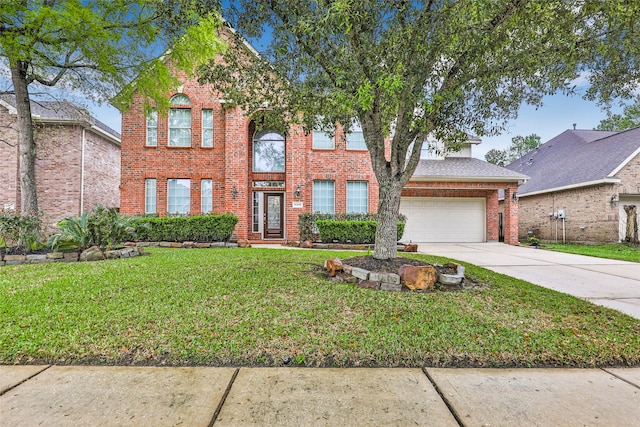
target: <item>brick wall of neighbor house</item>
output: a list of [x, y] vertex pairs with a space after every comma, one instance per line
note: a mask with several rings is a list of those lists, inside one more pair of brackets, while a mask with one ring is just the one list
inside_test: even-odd
[[574, 189], [560, 192], [522, 197], [519, 201], [519, 215], [520, 219], [519, 236], [521, 241], [525, 241], [532, 235], [546, 241], [562, 241], [562, 220], [556, 220], [550, 217], [549, 213], [564, 209], [566, 213], [565, 225], [565, 238], [567, 242], [582, 242], [586, 243], [601, 242], [618, 242], [618, 223], [619, 219], [618, 208], [611, 206], [610, 200], [612, 195], [616, 193], [614, 185], [599, 185]]
[[0, 168], [2, 171], [0, 179], [0, 209], [13, 207], [13, 209], [19, 209], [17, 197], [18, 178], [18, 161], [16, 121], [15, 116], [10, 115], [5, 108], [0, 107]]
[[80, 173], [82, 128], [76, 125], [72, 126], [53, 125], [41, 126], [36, 126], [35, 133], [37, 151], [35, 168], [38, 203], [40, 211], [44, 212], [44, 220], [46, 224], [54, 225], [59, 221], [69, 216], [79, 216], [80, 202]]
[[627, 194], [640, 195], [640, 154], [638, 154], [625, 165], [616, 175], [617, 177], [621, 179], [621, 183], [615, 186], [615, 191], [621, 194]]
[[120, 146], [115, 144], [99, 134], [86, 129], [85, 134], [84, 174], [84, 191], [83, 210], [86, 211], [91, 209], [98, 204], [108, 207], [114, 207], [119, 208], [120, 204], [120, 190], [119, 192], [120, 178], [119, 174], [120, 168]]

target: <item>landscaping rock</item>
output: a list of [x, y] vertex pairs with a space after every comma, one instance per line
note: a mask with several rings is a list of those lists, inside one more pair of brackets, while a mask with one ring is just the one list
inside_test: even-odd
[[100, 249], [100, 248], [96, 246], [93, 246], [83, 251], [80, 255], [80, 261], [93, 261], [102, 260], [105, 258], [104, 254]]
[[380, 283], [380, 289], [382, 290], [400, 292], [402, 289], [402, 285], [400, 284], [384, 283]]
[[195, 242], [191, 241], [186, 241], [182, 243], [182, 247], [185, 248], [194, 248], [195, 246]]
[[433, 287], [437, 280], [437, 270], [432, 266], [420, 266], [402, 265], [399, 270], [399, 276], [407, 288], [414, 290], [425, 290]]
[[438, 274], [438, 282], [444, 285], [457, 285], [461, 284], [464, 278], [464, 274], [465, 270], [464, 266], [454, 263], [448, 263], [443, 266], [448, 267], [453, 269], [457, 274], [444, 274], [442, 273]]
[[417, 252], [418, 248], [418, 245], [413, 243], [409, 243], [411, 244], [407, 244], [404, 249], [404, 252]]
[[211, 242], [208, 247], [215, 248], [223, 248], [228, 246], [228, 244], [224, 242]]
[[28, 254], [30, 255], [26, 255], [26, 260], [30, 263], [36, 263], [40, 261], [43, 261], [47, 259], [46, 254]]
[[237, 246], [240, 248], [250, 248], [251, 246], [250, 242], [248, 240], [244, 239], [240, 239], [238, 240], [237, 241]]
[[359, 282], [357, 286], [360, 288], [376, 290], [379, 290], [381, 286], [379, 282], [375, 281], [367, 280], [363, 280]]
[[351, 274], [355, 277], [362, 280], [369, 280], [369, 277], [370, 271], [355, 267], [351, 267]]
[[400, 284], [400, 276], [397, 274], [391, 273], [375, 272], [371, 272], [369, 276], [369, 280], [393, 284]]
[[74, 262], [78, 261], [79, 257], [79, 254], [76, 252], [71, 252], [69, 253], [64, 253], [63, 260], [63, 262]]
[[325, 269], [328, 271], [330, 277], [334, 277], [338, 271], [343, 271], [343, 265], [340, 259], [336, 258], [332, 258], [334, 259], [327, 259], [324, 264]]
[[121, 253], [120, 250], [108, 250], [110, 251], [105, 251], [104, 256], [105, 254], [106, 259], [117, 259], [121, 257]]
[[13, 263], [20, 262], [26, 262], [26, 258], [27, 259], [25, 255], [5, 255], [4, 257], [4, 261], [6, 261], [9, 265], [9, 262]]
[[194, 244], [195, 248], [209, 248], [213, 245], [211, 243], [207, 243], [199, 242]]
[[307, 248], [309, 249], [314, 247], [313, 244], [313, 242], [309, 240], [306, 240], [300, 244], [300, 248]]
[[53, 260], [60, 259], [64, 259], [64, 253], [60, 252], [49, 252], [51, 253], [47, 253], [46, 256], [49, 259], [55, 259]]

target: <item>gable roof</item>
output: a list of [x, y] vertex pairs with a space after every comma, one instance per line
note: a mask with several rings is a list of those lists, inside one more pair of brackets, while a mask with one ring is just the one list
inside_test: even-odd
[[420, 161], [410, 181], [446, 181], [469, 182], [515, 182], [527, 180], [528, 176], [478, 159], [467, 157], [448, 157], [441, 160], [424, 159]]
[[530, 176], [530, 180], [519, 188], [519, 195], [524, 196], [576, 187], [592, 185], [600, 183], [614, 183], [620, 180], [614, 175], [632, 158], [640, 152], [640, 128], [636, 128], [621, 132], [578, 130], [568, 130], [550, 140], [536, 149], [531, 151], [506, 167], [511, 170]]
[[[95, 130], [120, 144], [121, 134], [114, 130], [94, 117], [85, 109], [79, 107], [66, 101], [39, 101], [31, 100], [31, 107], [32, 117], [37, 121], [46, 122], [76, 124], [80, 124], [84, 123]], [[15, 97], [12, 95], [0, 95], [0, 105], [4, 106], [13, 115], [17, 114], [15, 107]]]

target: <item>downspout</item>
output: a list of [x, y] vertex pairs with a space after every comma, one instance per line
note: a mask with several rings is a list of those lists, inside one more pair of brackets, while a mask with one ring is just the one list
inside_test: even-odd
[[80, 182], [80, 209], [79, 216], [81, 216], [84, 210], [84, 184], [85, 154], [86, 130], [83, 126], [82, 130], [81, 153], [81, 159]]

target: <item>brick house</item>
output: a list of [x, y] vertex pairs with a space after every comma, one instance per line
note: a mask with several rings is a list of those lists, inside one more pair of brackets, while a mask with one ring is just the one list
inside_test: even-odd
[[[305, 212], [376, 212], [378, 202], [378, 187], [361, 132], [356, 130], [346, 135], [338, 131], [334, 137], [319, 131], [306, 134], [299, 128], [291, 128], [286, 135], [274, 130], [260, 128], [237, 107], [228, 105], [208, 87], [183, 77], [183, 85], [177, 93], [170, 94], [171, 108], [167, 115], [152, 114], [145, 116], [140, 98], [122, 117], [121, 212], [127, 214], [189, 214], [230, 212], [240, 217], [233, 238], [256, 242], [294, 240], [298, 239], [298, 215]], [[403, 241], [483, 241], [499, 239], [498, 189], [503, 189], [509, 194], [515, 193], [523, 175], [471, 158], [471, 146], [480, 140], [471, 140], [464, 151], [448, 158], [430, 158], [427, 149], [413, 178], [404, 190], [400, 211], [410, 217]], [[517, 244], [517, 204], [509, 202], [504, 223], [505, 242]], [[432, 220], [424, 221], [426, 212]]]
[[640, 206], [640, 127], [622, 132], [587, 130], [567, 130], [509, 165], [508, 169], [530, 176], [530, 180], [519, 188], [520, 239], [525, 240], [531, 236], [550, 241], [601, 243], [616, 242], [624, 239], [627, 218], [624, 209], [625, 204]]
[[[32, 101], [32, 114], [35, 125], [34, 129], [37, 151], [35, 170], [39, 209], [43, 213], [45, 225], [53, 226], [66, 217], [77, 216], [98, 204], [110, 207], [118, 207], [120, 203], [119, 185], [120, 181], [120, 134], [89, 115], [86, 111], [66, 102]], [[0, 100], [0, 161], [3, 171], [0, 189], [0, 208], [20, 211], [20, 199], [19, 169], [17, 135], [17, 113], [13, 97], [3, 96]]]

